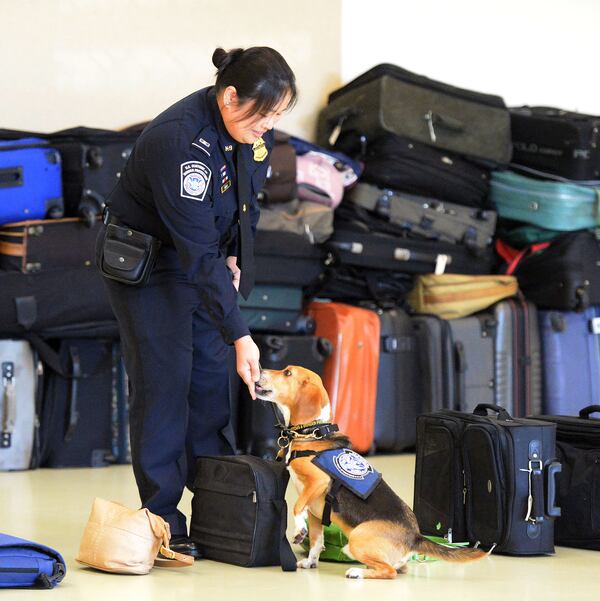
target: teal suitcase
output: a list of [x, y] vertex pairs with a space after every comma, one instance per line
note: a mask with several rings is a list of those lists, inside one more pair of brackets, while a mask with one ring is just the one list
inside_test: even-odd
[[600, 187], [588, 186], [552, 181], [539, 180], [523, 176], [510, 171], [494, 171], [491, 178], [490, 199], [500, 217], [520, 221], [551, 230], [570, 231], [596, 227], [600, 225]]
[[303, 314], [303, 295], [302, 288], [293, 286], [261, 285], [256, 285], [246, 301], [240, 297], [240, 310], [250, 330], [254, 332], [293, 333], [301, 333], [310, 334], [314, 332], [315, 327], [314, 320], [310, 317]]

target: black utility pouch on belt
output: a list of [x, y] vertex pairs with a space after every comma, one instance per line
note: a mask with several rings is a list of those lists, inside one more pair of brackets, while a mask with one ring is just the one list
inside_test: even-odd
[[98, 266], [105, 277], [130, 285], [142, 285], [147, 282], [156, 261], [161, 241], [150, 235], [132, 229], [126, 226], [109, 223], [106, 228], [104, 239], [98, 258]]

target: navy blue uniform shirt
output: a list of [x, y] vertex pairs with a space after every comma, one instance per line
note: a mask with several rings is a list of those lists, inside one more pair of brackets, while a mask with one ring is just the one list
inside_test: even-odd
[[[189, 281], [197, 285], [200, 298], [228, 343], [250, 333], [237, 306], [237, 293], [224, 260], [225, 256], [237, 256], [239, 235], [236, 166], [237, 144], [227, 132], [221, 117], [213, 86], [198, 91], [174, 104], [151, 122], [140, 135], [118, 183], [109, 199], [111, 214], [132, 228], [155, 236], [176, 248], [181, 266]], [[243, 163], [237, 167], [247, 169], [252, 189], [245, 194], [250, 201], [250, 214], [253, 234], [259, 217], [257, 198], [266, 177], [273, 140], [272, 130], [263, 137], [267, 152], [254, 151], [251, 144], [241, 144]]]

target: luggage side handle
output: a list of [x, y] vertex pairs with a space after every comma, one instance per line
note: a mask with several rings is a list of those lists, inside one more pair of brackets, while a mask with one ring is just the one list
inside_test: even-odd
[[463, 132], [465, 128], [465, 124], [459, 120], [436, 113], [432, 110], [430, 110], [422, 117], [426, 120], [432, 144], [437, 142], [437, 137], [434, 126], [437, 125], [450, 131], [458, 133]]
[[556, 518], [561, 516], [561, 508], [555, 504], [557, 496], [556, 492], [557, 488], [556, 479], [557, 474], [561, 473], [562, 469], [562, 464], [554, 460], [547, 468], [547, 515]]
[[600, 405], [591, 405], [584, 408], [579, 411], [579, 416], [580, 418], [589, 419], [590, 414], [598, 412], [600, 413]]
[[497, 413], [498, 413], [498, 419], [501, 421], [512, 421], [512, 417], [506, 409], [496, 404], [480, 403], [475, 408], [473, 412], [474, 415], [485, 416], [487, 415], [487, 411], [488, 409]]
[[19, 187], [24, 185], [23, 171], [23, 167], [10, 167], [8, 168], [0, 169], [0, 188], [10, 188]]

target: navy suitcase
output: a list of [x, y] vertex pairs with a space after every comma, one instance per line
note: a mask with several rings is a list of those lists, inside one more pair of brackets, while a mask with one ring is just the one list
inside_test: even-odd
[[46, 141], [36, 138], [25, 138], [17, 140], [0, 141], [0, 224], [8, 223], [32, 219], [42, 219], [47, 216], [53, 218], [61, 217], [63, 213], [63, 206], [60, 156], [56, 149], [49, 146]]
[[583, 407], [600, 404], [600, 306], [592, 306], [581, 313], [556, 311], [539, 311], [542, 347], [543, 373], [543, 413], [554, 415], [577, 415]]

